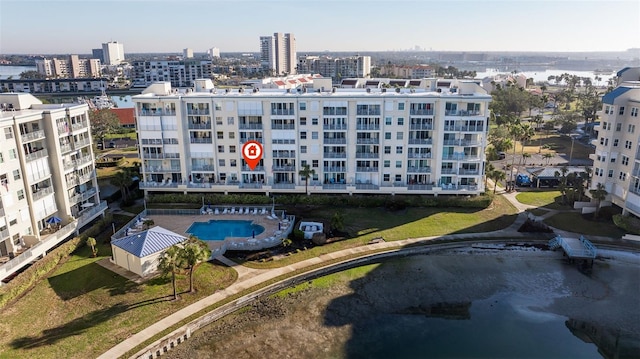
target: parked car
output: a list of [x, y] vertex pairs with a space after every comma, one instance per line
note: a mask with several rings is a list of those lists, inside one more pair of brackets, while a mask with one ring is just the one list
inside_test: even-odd
[[116, 148], [116, 143], [114, 141], [110, 141], [109, 144], [108, 148]]

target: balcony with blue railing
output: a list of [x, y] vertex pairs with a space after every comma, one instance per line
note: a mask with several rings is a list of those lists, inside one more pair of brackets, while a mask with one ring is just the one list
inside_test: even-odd
[[356, 172], [377, 172], [379, 171], [379, 167], [356, 167]]
[[265, 169], [265, 167], [260, 165], [255, 166], [252, 170], [248, 165], [244, 165], [243, 167], [242, 165], [242, 171], [264, 171]]
[[483, 115], [482, 111], [468, 110], [446, 110], [445, 112], [445, 116], [463, 116], [461, 117], [470, 116], [483, 116]]
[[323, 144], [346, 144], [347, 142], [346, 138], [334, 138], [324, 137], [323, 140]]
[[356, 127], [357, 130], [362, 131], [376, 131], [380, 130], [380, 125], [378, 124], [357, 124]]
[[45, 138], [45, 135], [44, 130], [38, 130], [23, 134], [22, 133], [21, 138], [23, 143], [31, 142]]
[[272, 130], [294, 130], [295, 128], [295, 124], [272, 124], [271, 126]]
[[336, 166], [326, 166], [322, 168], [324, 172], [332, 172], [341, 173], [346, 172], [346, 167]]
[[274, 116], [294, 116], [295, 114], [295, 110], [293, 109], [271, 109], [271, 115]]
[[458, 170], [458, 174], [461, 175], [478, 175], [480, 174], [480, 170], [478, 169], [465, 169], [461, 168]]
[[346, 131], [348, 128], [347, 124], [324, 124], [323, 127], [324, 130], [335, 130]]
[[371, 137], [373, 138], [357, 138], [356, 143], [359, 144], [378, 144], [380, 143], [380, 139], [379, 138], [375, 138]]
[[415, 159], [425, 158], [429, 159], [432, 158], [432, 154], [430, 153], [423, 153], [413, 152], [409, 152], [408, 154], [408, 158], [417, 158]]
[[456, 168], [441, 168], [440, 174], [451, 174], [456, 175], [458, 171]]
[[240, 143], [245, 143], [249, 141], [255, 141], [261, 143], [263, 143], [263, 138], [261, 137], [241, 137], [240, 139]]
[[346, 152], [324, 152], [323, 155], [324, 158], [345, 158], [347, 157]]
[[190, 143], [195, 144], [208, 144], [213, 143], [212, 138], [213, 137], [190, 137]]
[[263, 128], [263, 124], [261, 123], [240, 123], [239, 122], [238, 127], [240, 130], [262, 130]]
[[296, 171], [296, 167], [292, 165], [274, 165], [271, 169], [275, 172], [291, 172]]
[[432, 123], [419, 123], [415, 124], [410, 124], [409, 127], [410, 130], [433, 130], [433, 126], [434, 127]]
[[461, 125], [463, 126], [457, 125], [445, 125], [444, 128], [445, 131], [464, 132], [483, 132], [484, 130], [484, 126], [482, 125], [471, 126]]
[[37, 151], [26, 154], [25, 159], [27, 161], [32, 161], [37, 159], [44, 158], [48, 156], [48, 150], [43, 148], [38, 150]]
[[210, 172], [215, 171], [214, 166], [215, 165], [193, 165], [192, 167], [192, 171], [206, 172]]
[[188, 106], [187, 110], [187, 114], [190, 115], [208, 115], [210, 114], [210, 110], [207, 108], [201, 109], [193, 108], [189, 108]]
[[355, 156], [357, 157], [355, 158], [379, 158], [380, 156], [381, 155], [377, 152], [356, 152]]
[[430, 173], [431, 171], [431, 167], [427, 166], [410, 166], [408, 167], [407, 168], [407, 173]]
[[444, 140], [443, 141], [443, 145], [450, 146], [476, 146], [481, 145], [479, 141], [474, 140], [458, 139], [446, 139]]
[[413, 116], [433, 116], [434, 112], [434, 110], [432, 109], [410, 109], [410, 115]]
[[433, 141], [433, 139], [431, 138], [411, 138], [408, 140], [410, 145], [432, 145]]
[[199, 130], [212, 129], [212, 122], [189, 122], [188, 124], [188, 128], [191, 130]]

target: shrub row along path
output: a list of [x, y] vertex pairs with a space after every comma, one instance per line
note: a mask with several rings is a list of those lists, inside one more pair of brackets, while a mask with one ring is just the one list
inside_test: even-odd
[[[227, 298], [280, 276], [284, 275], [313, 266], [318, 266], [342, 258], [351, 258], [365, 256], [375, 250], [398, 250], [408, 245], [415, 244], [425, 244], [435, 239], [446, 240], [463, 240], [486, 239], [495, 237], [516, 239], [530, 237], [529, 234], [517, 232], [528, 217], [534, 218], [525, 210], [537, 207], [519, 203], [515, 197], [518, 192], [502, 193], [517, 209], [519, 213], [514, 223], [505, 229], [491, 232], [479, 233], [449, 234], [451, 235], [414, 238], [389, 242], [383, 242], [351, 248], [322, 255], [279, 268], [269, 269], [252, 269], [238, 264], [223, 256], [217, 257], [216, 260], [234, 268], [238, 273], [238, 279], [234, 284], [180, 310], [131, 336], [101, 355], [99, 359], [119, 358], [151, 338], [194, 314], [207, 308]], [[562, 231], [554, 229], [555, 233], [566, 236], [580, 236], [566, 231]], [[588, 236], [590, 238], [610, 242], [612, 238]]]

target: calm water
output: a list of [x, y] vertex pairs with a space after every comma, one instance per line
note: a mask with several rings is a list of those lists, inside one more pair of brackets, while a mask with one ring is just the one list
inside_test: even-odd
[[[596, 86], [606, 86], [608, 80], [616, 75], [616, 73], [606, 74], [595, 74], [591, 71], [560, 70], [546, 70], [544, 71], [529, 71], [521, 72], [528, 78], [533, 78], [534, 82], [547, 81], [549, 76], [558, 76], [562, 74], [567, 73], [581, 77], [586, 77], [591, 79]], [[481, 79], [488, 76], [494, 76], [498, 74], [503, 73], [495, 69], [488, 69], [484, 72], [478, 72], [476, 77]], [[597, 75], [602, 80], [597, 81], [594, 79]], [[551, 84], [555, 84], [555, 81], [550, 81]]]
[[34, 66], [0, 66], [0, 79], [6, 79], [10, 76], [13, 76], [13, 79], [19, 79], [19, 75], [23, 72], [28, 71], [36, 71], [36, 67]]
[[211, 220], [207, 222], [195, 222], [187, 229], [186, 233], [191, 234], [202, 240], [209, 240], [218, 241], [223, 240], [227, 237], [250, 237], [253, 235], [258, 235], [264, 231], [264, 227], [256, 224], [252, 224], [252, 221], [240, 220]]

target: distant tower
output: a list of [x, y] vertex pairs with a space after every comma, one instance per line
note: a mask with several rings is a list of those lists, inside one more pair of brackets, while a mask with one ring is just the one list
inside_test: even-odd
[[190, 48], [185, 48], [183, 51], [183, 55], [184, 59], [194, 58], [192, 57], [194, 57], [193, 52], [194, 51]]
[[116, 41], [105, 43], [102, 44], [103, 56], [103, 63], [107, 65], [118, 65], [125, 60], [125, 56], [123, 44]]
[[215, 47], [208, 49], [207, 53], [210, 59], [219, 58], [220, 58], [220, 49], [216, 47]]
[[271, 70], [277, 75], [288, 74], [296, 74], [297, 55], [296, 46], [296, 40], [293, 34], [289, 33], [274, 33], [274, 36], [260, 36], [260, 58], [263, 68]]

